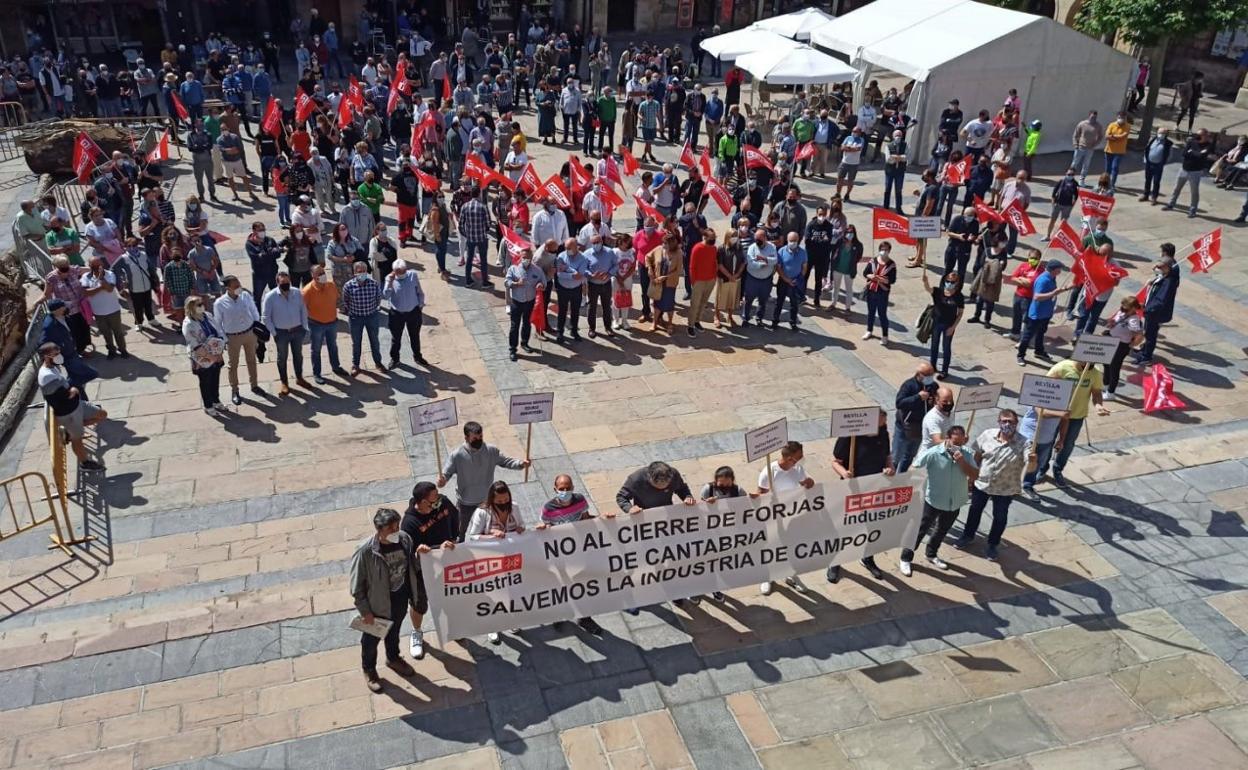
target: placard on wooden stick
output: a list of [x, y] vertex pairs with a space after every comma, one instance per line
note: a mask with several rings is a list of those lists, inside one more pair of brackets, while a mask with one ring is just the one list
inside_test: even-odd
[[774, 474], [772, 468], [772, 453], [782, 448], [788, 441], [788, 433], [787, 418], [781, 418], [776, 421], [745, 433], [745, 442], [747, 458], [747, 462], [752, 462], [761, 457], [766, 457], [766, 466], [769, 484], [768, 491], [774, 491]]
[[1076, 381], [1059, 378], [1054, 378], [1031, 374], [1023, 374], [1018, 401], [1020, 405], [1065, 412], [1069, 407], [1071, 399], [1075, 391]]
[[[533, 423], [551, 421], [553, 417], [554, 393], [550, 392], [527, 394], [513, 394], [509, 400], [509, 424], [527, 424], [527, 430], [525, 452], [526, 463], [530, 461], [532, 430]], [[529, 467], [525, 467], [524, 481], [528, 481]]]
[[955, 412], [964, 412], [968, 411], [971, 413], [966, 428], [967, 435], [970, 437], [976, 411], [996, 408], [1003, 387], [1003, 383], [963, 386], [959, 391], [955, 407]]
[[831, 426], [830, 433], [832, 438], [850, 437], [850, 441], [848, 470], [853, 476], [856, 456], [856, 441], [858, 436], [870, 436], [877, 435], [879, 431], [880, 408], [875, 406], [834, 409], [831, 416]]
[[409, 420], [413, 436], [430, 432], [434, 432], [434, 443], [438, 469], [439, 474], [442, 468], [442, 456], [438, 431], [445, 428], [453, 427], [459, 423], [455, 398], [452, 397], [436, 401], [413, 405], [408, 408]]
[[1089, 334], [1083, 334], [1076, 342], [1072, 356], [1073, 360], [1080, 363], [1105, 364], [1111, 363], [1117, 351], [1119, 341], [1114, 337], [1095, 337]]

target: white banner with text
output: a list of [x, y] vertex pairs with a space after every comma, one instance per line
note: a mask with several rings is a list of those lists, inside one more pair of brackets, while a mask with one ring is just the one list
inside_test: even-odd
[[437, 636], [444, 641], [605, 613], [746, 586], [840, 564], [914, 542], [922, 512], [924, 473], [912, 472], [889, 477], [881, 475], [832, 482], [796, 491], [650, 509], [634, 515], [620, 514], [493, 539], [466, 542], [449, 551], [434, 550], [420, 558]]

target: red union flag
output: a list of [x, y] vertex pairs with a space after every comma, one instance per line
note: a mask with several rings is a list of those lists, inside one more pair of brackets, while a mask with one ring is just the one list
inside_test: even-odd
[[1163, 364], [1153, 364], [1150, 374], [1143, 379], [1144, 400], [1143, 409], [1145, 413], [1174, 409], [1185, 409], [1187, 404], [1173, 393], [1174, 381], [1172, 376]]
[[553, 174], [549, 179], [545, 181], [540, 189], [545, 195], [553, 200], [561, 208], [567, 209], [571, 208], [571, 196], [567, 188], [558, 174]]
[[305, 92], [301, 90], [296, 98], [295, 113], [295, 120], [296, 124], [303, 123], [308, 120], [316, 109], [316, 102]]
[[972, 156], [966, 155], [959, 161], [948, 165], [946, 171], [946, 179], [949, 184], [954, 186], [965, 184], [968, 179], [974, 161]]
[[1097, 296], [1113, 287], [1117, 283], [1111, 274], [1106, 259], [1089, 247], [1075, 260], [1072, 270], [1075, 280], [1081, 283], [1083, 290], [1083, 298], [1085, 306], [1090, 307], [1094, 303]]
[[992, 222], [1005, 223], [1005, 217], [986, 204], [979, 196], [974, 196], [973, 203], [977, 218], [980, 223], [985, 224]]
[[593, 184], [593, 178], [585, 169], [577, 155], [569, 155], [569, 169], [571, 185], [574, 192], [579, 192], [587, 189]]
[[337, 124], [340, 129], [345, 129], [350, 125], [352, 120], [351, 102], [348, 98], [344, 97], [339, 99], [339, 105], [337, 113]]
[[696, 166], [696, 159], [691, 148], [690, 142], [686, 142], [682, 148], [680, 155], [680, 162], [686, 169], [693, 170]]
[[1150, 282], [1146, 282], [1137, 293], [1136, 298], [1139, 304], [1139, 308], [1137, 311], [1137, 315], [1144, 316], [1144, 310], [1148, 297], [1150, 288], [1153, 284]]
[[799, 162], [805, 160], [815, 157], [815, 146], [813, 140], [802, 144], [798, 148], [795, 154], [795, 161]]
[[746, 146], [744, 150], [745, 166], [747, 169], [756, 168], [766, 168], [774, 173], [774, 166], [770, 160], [764, 154], [752, 147]]
[[1108, 218], [1115, 204], [1115, 199], [1110, 196], [1101, 195], [1087, 190], [1079, 190], [1078, 195], [1084, 217]]
[[541, 187], [542, 183], [530, 161], [523, 169], [518, 182], [518, 189], [530, 196], [535, 195]]
[[189, 112], [179, 97], [176, 91], [170, 91], [171, 101], [178, 120], [189, 122], [190, 118]]
[[1221, 227], [1199, 238], [1193, 242], [1193, 253], [1186, 258], [1192, 264], [1192, 273], [1208, 272], [1209, 268], [1221, 261]]
[[879, 240], [887, 239], [894, 240], [903, 245], [916, 245], [916, 241], [908, 236], [909, 229], [908, 218], [883, 207], [875, 207], [873, 211], [873, 238]]
[[169, 160], [169, 143], [170, 139], [168, 130], [165, 130], [161, 135], [158, 141], [151, 151], [147, 154], [147, 161], [150, 162]]
[[608, 155], [604, 163], [604, 170], [605, 178], [613, 184], [618, 184], [623, 186], [622, 177], [620, 171], [619, 165], [615, 160], [613, 156]]
[[440, 180], [436, 177], [417, 168], [413, 164], [412, 168], [419, 181], [421, 186], [427, 191], [434, 194], [440, 187]]
[[105, 155], [93, 138], [84, 131], [80, 131], [75, 140], [73, 160], [73, 168], [80, 184], [86, 184], [90, 177], [91, 171]]
[[711, 158], [709, 154], [709, 147], [704, 147], [698, 159], [699, 164], [699, 168], [704, 179], [709, 179], [713, 176], [712, 169]]
[[705, 190], [707, 194], [719, 207], [725, 215], [729, 214], [733, 207], [733, 202], [729, 193], [712, 177], [707, 177]]
[[396, 80], [396, 84], [391, 86], [387, 104], [387, 114], [392, 113], [396, 107], [400, 95], [410, 98], [411, 94], [411, 86], [410, 81], [401, 76]]
[[465, 158], [463, 175], [469, 178], [477, 180], [482, 187], [488, 184], [492, 170], [486, 167], [478, 156], [470, 153]]
[[532, 244], [526, 239], [514, 230], [506, 225], [500, 223], [499, 227], [503, 235], [503, 239], [506, 248], [511, 258], [512, 264], [518, 264], [524, 251], [533, 249]]
[[442, 96], [443, 100], [451, 100], [452, 92], [449, 77], [444, 77], [443, 79]]
[[1074, 230], [1067, 221], [1063, 221], [1056, 232], [1051, 239], [1049, 248], [1059, 248], [1073, 258], [1078, 258], [1082, 252], [1081, 241], [1078, 234]]
[[605, 185], [600, 187], [599, 192], [600, 199], [613, 210], [623, 205], [624, 201], [620, 194], [611, 187]]
[[275, 139], [280, 138], [282, 131], [282, 123], [281, 112], [274, 97], [270, 97], [260, 124], [263, 131], [273, 136]]
[[1002, 213], [1012, 226], [1023, 236], [1029, 236], [1036, 232], [1034, 225], [1023, 209], [1019, 199], [1015, 198], [1002, 212]]
[[625, 175], [630, 176], [636, 175], [640, 168], [640, 164], [632, 153], [625, 146], [620, 146], [620, 153], [623, 163], [623, 170]]
[[365, 101], [363, 89], [355, 76], [351, 75], [349, 79], [347, 94], [347, 99], [355, 110], [362, 111]]
[[635, 194], [634, 199], [636, 203], [638, 210], [642, 212], [644, 216], [653, 218], [660, 225], [665, 222], [665, 217], [652, 205], [648, 203]]

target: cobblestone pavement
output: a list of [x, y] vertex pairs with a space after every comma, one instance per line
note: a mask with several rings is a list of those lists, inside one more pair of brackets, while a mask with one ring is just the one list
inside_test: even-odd
[[[495, 648], [477, 639], [437, 646], [407, 683], [389, 675], [381, 696], [364, 688], [345, 583], [346, 563], [377, 505], [402, 505], [413, 481], [434, 474], [432, 436], [410, 436], [405, 406], [448, 395], [509, 454], [523, 453], [523, 434], [508, 426], [504, 406], [510, 393], [553, 389], [557, 418], [533, 432], [534, 475], [501, 471], [530, 521], [558, 472], [570, 472], [597, 506], [610, 506], [621, 478], [646, 461], [665, 458], [698, 482], [724, 462], [749, 479], [740, 432], [784, 415], [807, 448], [807, 469], [818, 478], [830, 477], [827, 411], [835, 405], [886, 404], [924, 351], [908, 330], [923, 301], [918, 275], [905, 269], [893, 297], [894, 343], [860, 341], [862, 314], [804, 310], [802, 331], [706, 331], [696, 339], [638, 331], [508, 362], [503, 297], [437, 280], [427, 248], [404, 249], [421, 271], [429, 299], [423, 348], [433, 367], [364, 375], [272, 400], [254, 398], [220, 421], [204, 415], [178, 334], [129, 331], [132, 360], [97, 363], [103, 375], [88, 391], [112, 416], [99, 432], [108, 477], [79, 476], [73, 518], [101, 539], [79, 560], [48, 553], [38, 532], [0, 545], [0, 767], [461, 768], [898, 768], [1248, 768], [1248, 594], [1243, 509], [1248, 483], [1248, 398], [1241, 372], [1248, 343], [1243, 232], [1228, 225], [1243, 199], [1208, 187], [1196, 220], [1136, 202], [1143, 174], [1129, 167], [1111, 229], [1136, 291], [1162, 241], [1184, 244], [1215, 226], [1225, 226], [1224, 261], [1207, 277], [1184, 273], [1176, 316], [1158, 350], [1189, 410], [1143, 416], [1138, 381], [1124, 385], [1109, 417], [1094, 417], [1068, 472], [1071, 486], [1016, 503], [999, 563], [947, 548], [951, 571], [900, 578], [893, 553], [879, 558], [889, 575], [878, 583], [851, 564], [837, 586], [810, 575], [811, 593], [733, 591], [726, 602], [602, 617], [603, 638], [548, 627], [522, 631]], [[1020, 377], [1008, 339], [968, 325], [956, 337], [952, 385], [1003, 381], [1011, 402]], [[30, 410], [0, 456], [0, 473], [47, 469], [47, 447], [37, 410]], [[246, 271], [241, 243], [254, 212], [228, 203], [211, 211], [228, 270]], [[861, 175], [854, 202], [880, 199], [882, 172], [874, 165]], [[533, 144], [543, 177], [556, 169], [565, 153]], [[0, 211], [11, 212], [30, 186], [0, 189]], [[186, 164], [176, 164], [178, 201], [193, 189]], [[802, 181], [807, 202], [827, 198], [828, 184]], [[869, 207], [849, 205], [850, 220], [869, 233]], [[1056, 352], [1069, 352], [1069, 324], [1051, 334]], [[261, 379], [276, 392], [272, 362], [261, 366]], [[266, 198], [257, 213], [272, 225], [275, 205]], [[1039, 170], [1054, 173], [1065, 159], [1047, 158]]]

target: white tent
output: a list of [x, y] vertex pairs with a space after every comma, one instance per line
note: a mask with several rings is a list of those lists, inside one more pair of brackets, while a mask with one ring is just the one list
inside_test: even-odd
[[858, 72], [855, 68], [833, 57], [818, 51], [805, 44], [791, 50], [773, 47], [742, 55], [736, 59], [735, 64], [758, 79], [774, 85], [820, 84], [852, 80]]
[[708, 38], [702, 41], [702, 49], [721, 61], [733, 60], [745, 54], [771, 49], [778, 50], [791, 50], [801, 45], [795, 41], [755, 25]]
[[813, 30], [832, 21], [835, 17], [821, 10], [813, 8], [809, 8], [787, 14], [762, 20], [755, 23], [755, 27], [761, 28], [783, 36], [800, 40], [808, 40]]
[[996, 114], [1009, 88], [1016, 88], [1023, 106], [1023, 121], [1041, 120], [1044, 125], [1040, 153], [1069, 149], [1073, 127], [1093, 109], [1109, 115], [1121, 108], [1134, 63], [1131, 58], [1098, 41], [1047, 18], [986, 5], [972, 0], [878, 0], [812, 31], [811, 42], [847, 54], [859, 70], [857, 94], [871, 77], [889, 71], [916, 80], [908, 106], [910, 115], [918, 120], [923, 139], [914, 137], [923, 148], [933, 140], [940, 113], [951, 98], [958, 98], [967, 121], [982, 108]]

